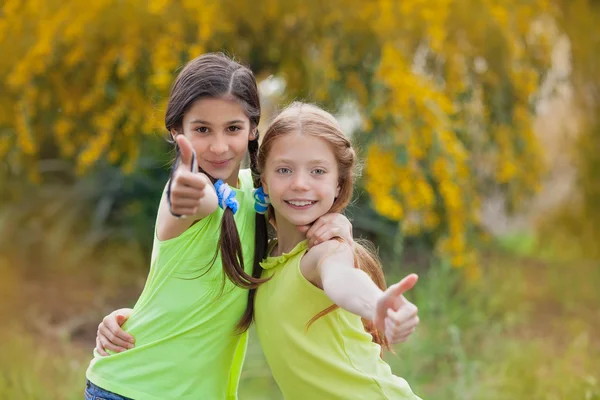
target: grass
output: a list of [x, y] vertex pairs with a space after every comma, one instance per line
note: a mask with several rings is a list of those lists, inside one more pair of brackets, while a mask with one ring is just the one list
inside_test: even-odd
[[67, 343], [59, 344], [46, 343], [41, 345], [42, 338], [36, 337], [25, 331], [20, 327], [12, 324], [3, 328], [3, 333], [0, 337], [1, 342], [0, 349], [0, 399], [81, 399], [83, 395], [84, 374], [86, 366], [83, 361], [87, 358], [82, 350], [73, 348]]
[[[479, 282], [467, 283], [460, 280], [456, 272], [437, 267], [422, 275], [418, 285], [409, 296], [418, 305], [421, 322], [418, 330], [408, 342], [396, 347], [396, 353], [385, 356], [395, 372], [407, 380], [415, 392], [424, 399], [457, 400], [543, 399], [552, 400], [567, 399], [600, 400], [600, 300], [600, 270], [597, 263], [586, 261], [556, 262], [547, 254], [540, 258], [533, 254], [534, 245], [523, 246], [523, 240], [509, 239], [503, 241], [501, 246], [488, 251], [484, 258], [482, 278]], [[46, 304], [47, 300], [40, 291], [33, 290], [27, 293], [39, 293], [41, 298], [28, 296], [26, 300], [19, 297], [20, 285], [31, 285], [31, 281], [10, 272], [4, 259], [0, 273], [5, 278], [0, 285], [3, 294], [9, 298], [1, 299], [0, 314], [4, 322], [0, 331], [0, 399], [81, 399], [85, 369], [91, 355], [94, 330], [78, 337], [66, 335], [50, 335], [31, 328], [24, 316], [33, 304]], [[240, 399], [245, 400], [282, 398], [272, 378], [253, 333], [240, 386]], [[66, 280], [56, 275], [41, 283], [46, 286], [58, 285]], [[96, 307], [87, 297], [87, 304], [77, 306], [78, 310]], [[59, 290], [53, 303], [61, 305]]]

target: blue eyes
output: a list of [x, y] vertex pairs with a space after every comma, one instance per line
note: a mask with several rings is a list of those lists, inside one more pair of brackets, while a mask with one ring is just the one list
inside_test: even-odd
[[[281, 167], [276, 170], [277, 173], [284, 174], [288, 174], [292, 173], [291, 169], [289, 168]], [[327, 172], [323, 169], [318, 168], [311, 171], [312, 174], [317, 175], [322, 175], [326, 173]]]

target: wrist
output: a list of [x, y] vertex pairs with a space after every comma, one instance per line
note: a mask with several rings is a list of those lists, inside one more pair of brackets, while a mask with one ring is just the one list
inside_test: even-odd
[[371, 316], [370, 321], [374, 323], [376, 322], [378, 318], [378, 314], [379, 304], [383, 297], [383, 292], [379, 291], [381, 292], [375, 294], [374, 299], [373, 303], [372, 301], [373, 306], [371, 312]]

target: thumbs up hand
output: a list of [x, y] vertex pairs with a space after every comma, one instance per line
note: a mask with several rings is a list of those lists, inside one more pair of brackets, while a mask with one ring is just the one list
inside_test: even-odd
[[417, 274], [410, 274], [399, 282], [389, 287], [381, 296], [377, 302], [374, 321], [376, 327], [380, 332], [384, 332], [386, 338], [390, 344], [405, 342], [414, 331], [419, 322], [419, 318], [417, 315], [418, 310], [416, 306], [405, 298], [403, 294], [414, 287], [418, 280]]
[[178, 216], [192, 216], [196, 214], [200, 205], [201, 201], [205, 194], [204, 190], [207, 184], [211, 184], [209, 179], [204, 173], [198, 173], [198, 166], [196, 156], [191, 143], [184, 135], [178, 134], [175, 139], [180, 150], [180, 156], [179, 163], [173, 173], [170, 181], [168, 194], [171, 214]]
[[188, 138], [183, 135], [184, 134], [179, 134], [175, 139], [180, 151], [180, 162], [179, 167], [188, 171], [197, 172], [197, 163], [194, 165], [196, 158], [195, 152], [191, 143]]

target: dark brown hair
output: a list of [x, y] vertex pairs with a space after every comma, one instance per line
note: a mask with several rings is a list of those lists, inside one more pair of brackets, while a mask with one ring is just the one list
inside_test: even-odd
[[[261, 110], [257, 84], [252, 71], [221, 53], [209, 53], [193, 59], [181, 70], [172, 87], [165, 117], [165, 125], [168, 131], [182, 132], [183, 116], [195, 102], [202, 98], [212, 98], [227, 97], [235, 99], [244, 107], [245, 113], [250, 121], [250, 129], [256, 129], [260, 120]], [[219, 242], [213, 263], [220, 251], [224, 273], [234, 285], [247, 289], [255, 288], [264, 281], [245, 272], [242, 247], [232, 211], [228, 207], [223, 214]], [[266, 233], [266, 221], [263, 215], [256, 214], [256, 236], [254, 260], [254, 271], [265, 256], [267, 244]], [[248, 143], [254, 186], [260, 185], [259, 175], [255, 168], [258, 149], [258, 131], [256, 138]], [[172, 171], [177, 167], [180, 159], [180, 149], [176, 146], [177, 155]]]
[[[329, 113], [314, 105], [299, 102], [295, 102], [282, 111], [272, 122], [265, 135], [259, 151], [257, 169], [262, 173], [274, 142], [286, 135], [297, 134], [309, 135], [323, 139], [328, 143], [334, 155], [338, 165], [338, 182], [340, 191], [329, 212], [334, 213], [342, 213], [351, 200], [357, 167], [356, 154], [350, 142], [343, 132], [337, 120]], [[354, 245], [354, 265], [366, 272], [380, 289], [385, 290], [386, 284], [381, 264], [372, 245], [366, 241], [357, 241]], [[377, 331], [372, 321], [362, 319], [365, 330], [371, 334], [374, 342], [389, 348], [387, 341], [382, 332]], [[319, 318], [338, 308], [338, 305], [332, 305], [314, 316], [307, 324], [307, 328]], [[268, 214], [274, 215], [271, 205]]]

